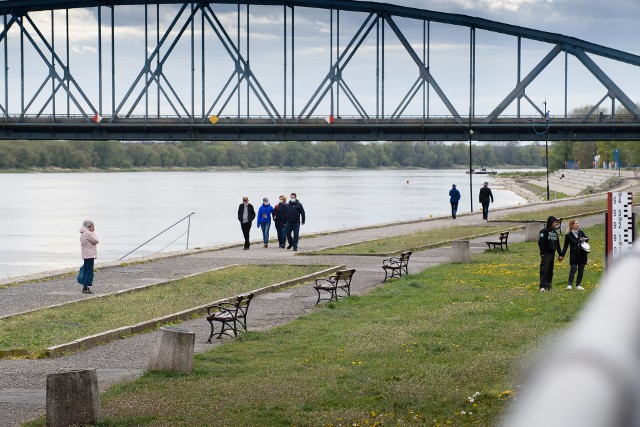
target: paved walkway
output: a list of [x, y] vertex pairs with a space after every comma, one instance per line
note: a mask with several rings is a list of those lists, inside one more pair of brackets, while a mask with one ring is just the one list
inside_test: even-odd
[[[98, 294], [110, 293], [146, 284], [154, 284], [227, 265], [244, 263], [345, 265], [357, 269], [351, 291], [358, 295], [380, 285], [385, 275], [380, 267], [382, 257], [360, 256], [308, 256], [303, 252], [349, 243], [365, 241], [383, 237], [398, 236], [456, 225], [485, 225], [479, 213], [460, 216], [454, 221], [447, 217], [411, 223], [393, 224], [376, 228], [343, 231], [338, 233], [305, 238], [303, 226], [298, 253], [281, 249], [274, 245], [266, 249], [256, 243], [248, 252], [236, 247], [213, 251], [204, 251], [178, 257], [161, 259], [143, 264], [105, 268], [96, 273], [94, 291]], [[36, 360], [0, 360], [0, 427], [18, 425], [45, 411], [45, 381], [47, 374], [66, 369], [96, 369], [101, 390], [108, 388], [113, 383], [137, 377], [145, 370], [149, 355], [158, 332], [142, 334], [62, 357]], [[45, 281], [28, 282], [0, 290], [0, 317], [47, 306], [74, 301], [91, 297], [80, 293], [74, 279], [56, 279]], [[307, 285], [257, 297], [252, 303], [248, 323], [251, 330], [261, 330], [286, 323], [313, 310], [316, 299], [316, 292]], [[415, 273], [450, 260], [450, 246], [413, 253], [409, 272]], [[213, 345], [205, 343], [209, 333], [207, 322], [202, 319], [193, 319], [182, 324], [196, 333], [196, 352], [206, 351]], [[490, 212], [490, 218], [516, 210], [532, 210], [544, 208], [544, 203]], [[472, 254], [484, 251], [486, 237], [471, 241]], [[584, 227], [603, 222], [601, 214], [582, 221]], [[524, 241], [523, 231], [510, 233], [510, 242]], [[561, 212], [561, 205], [581, 203], [583, 198], [555, 202]]]

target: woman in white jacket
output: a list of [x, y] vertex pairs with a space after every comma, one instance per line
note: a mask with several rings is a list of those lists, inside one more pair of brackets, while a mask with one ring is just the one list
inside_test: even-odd
[[82, 282], [83, 286], [82, 293], [91, 294], [92, 292], [89, 287], [92, 286], [93, 276], [94, 261], [97, 256], [97, 244], [100, 242], [94, 232], [95, 228], [93, 221], [89, 220], [85, 220], [79, 231], [81, 235], [80, 240], [82, 253], [82, 257], [84, 261], [84, 276]]

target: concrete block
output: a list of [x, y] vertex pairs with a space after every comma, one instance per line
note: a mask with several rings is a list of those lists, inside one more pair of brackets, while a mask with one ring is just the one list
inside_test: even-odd
[[471, 262], [470, 245], [470, 240], [455, 240], [451, 242], [451, 262], [458, 263], [467, 263]]
[[80, 343], [77, 341], [73, 341], [73, 342], [61, 344], [62, 345], [53, 346], [46, 349], [45, 352], [48, 357], [56, 357], [64, 355], [71, 352], [78, 351], [80, 348]]
[[526, 224], [525, 229], [525, 241], [538, 241], [540, 232], [544, 226], [540, 223], [534, 222], [530, 222]]
[[159, 331], [159, 335], [150, 356], [148, 369], [153, 370], [158, 370], [171, 371], [179, 373], [192, 373], [195, 342], [195, 333], [191, 332], [185, 328], [181, 327], [162, 327]]
[[144, 321], [131, 326], [131, 333], [134, 334], [138, 334], [154, 328], [155, 324], [151, 322], [148, 321]]
[[81, 370], [66, 371], [47, 375], [46, 382], [46, 427], [66, 427], [72, 425], [81, 425], [94, 424], [102, 418], [98, 385], [97, 374], [95, 369]]

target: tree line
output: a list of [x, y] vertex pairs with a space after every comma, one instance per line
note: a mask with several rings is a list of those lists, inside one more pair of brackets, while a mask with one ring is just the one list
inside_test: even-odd
[[[469, 166], [469, 147], [467, 143], [401, 142], [363, 143], [357, 142], [319, 142], [293, 141], [276, 143], [258, 142], [214, 142], [194, 141], [170, 143], [101, 141], [0, 141], [0, 169], [59, 168], [70, 169], [107, 168], [162, 168], [189, 167], [193, 168], [224, 167], [256, 168], [267, 167], [289, 168], [310, 167], [346, 167], [351, 168], [414, 167], [440, 169]], [[522, 145], [516, 142], [498, 144], [473, 145], [472, 150], [474, 167], [482, 166], [493, 167], [500, 165], [523, 166], [545, 166], [545, 149], [540, 144]]]

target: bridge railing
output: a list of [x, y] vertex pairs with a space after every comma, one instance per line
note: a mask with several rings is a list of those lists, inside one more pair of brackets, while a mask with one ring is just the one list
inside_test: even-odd
[[[364, 119], [360, 116], [350, 115], [342, 115], [334, 118], [335, 123], [392, 123], [397, 124], [422, 122], [427, 123], [457, 123], [456, 118], [450, 115], [432, 115], [428, 117], [407, 115], [400, 118], [388, 118], [390, 117]], [[561, 116], [550, 116], [550, 125], [559, 124], [604, 124], [608, 125], [618, 123], [624, 124], [633, 123], [640, 123], [640, 119], [630, 114], [621, 114], [613, 116], [608, 115], [601, 118], [595, 115], [586, 117], [582, 116], [565, 117]], [[166, 122], [170, 123], [201, 124], [199, 123], [209, 124], [208, 118], [198, 117], [181, 117], [173, 115], [164, 115], [149, 117], [142, 115], [132, 115], [127, 118], [115, 118], [113, 123], [137, 123], [141, 122], [158, 123]], [[42, 122], [48, 122], [63, 123], [67, 122], [86, 123], [87, 117], [77, 114], [67, 115], [35, 115], [9, 116], [8, 122], [23, 122], [27, 123]], [[502, 115], [491, 122], [495, 124], [504, 123], [512, 124], [517, 123], [545, 123], [539, 115]], [[224, 116], [219, 118], [218, 124], [231, 123], [249, 123], [256, 122], [273, 123], [274, 121], [271, 117], [264, 115], [251, 115], [242, 117]], [[313, 116], [307, 119], [299, 119], [300, 124], [325, 123], [327, 116]], [[466, 119], [459, 125], [466, 126], [470, 125], [475, 126], [485, 124], [484, 117], [477, 117]], [[283, 118], [275, 121], [276, 124], [289, 123], [294, 122], [294, 118]], [[106, 122], [110, 119], [106, 116], [102, 119]]]

